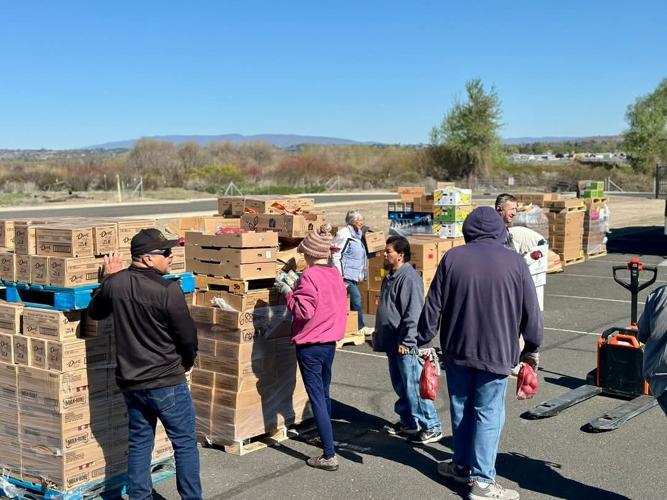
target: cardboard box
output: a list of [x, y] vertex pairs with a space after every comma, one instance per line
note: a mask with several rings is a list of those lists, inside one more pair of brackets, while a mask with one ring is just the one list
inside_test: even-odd
[[23, 365], [28, 366], [30, 359], [30, 353], [29, 338], [19, 335], [15, 335], [12, 340], [13, 344], [14, 362], [19, 365]]
[[278, 235], [274, 232], [264, 232], [244, 231], [246, 232], [229, 233], [217, 235], [210, 235], [199, 232], [186, 232], [186, 245], [194, 245], [212, 248], [274, 248], [278, 246]]
[[220, 216], [202, 217], [201, 225], [200, 229], [205, 233], [210, 234], [214, 234], [221, 228], [240, 228], [241, 224], [240, 213], [238, 218], [227, 218]]
[[434, 204], [437, 206], [447, 206], [470, 205], [472, 201], [472, 189], [459, 188], [452, 186], [448, 186], [434, 190]]
[[14, 220], [10, 219], [6, 219], [4, 220], [0, 220], [0, 247], [3, 247], [9, 250], [14, 250]]
[[437, 206], [434, 210], [433, 220], [437, 222], [444, 223], [463, 222], [472, 210], [472, 205], [460, 205], [458, 206]]
[[61, 413], [73, 408], [83, 408], [91, 411], [96, 410], [98, 404], [103, 404], [108, 394], [107, 369], [86, 369], [60, 373], [34, 367], [18, 366], [18, 396], [19, 408], [23, 410], [26, 406], [32, 408], [37, 407], [39, 411]]
[[13, 335], [22, 333], [22, 315], [24, 307], [22, 303], [12, 303], [0, 300], [0, 332]]
[[244, 203], [244, 213], [265, 214], [281, 214], [287, 212], [295, 213], [296, 212], [310, 212], [314, 210], [315, 204], [313, 198], [295, 197], [251, 196], [253, 197], [246, 197]]
[[170, 272], [175, 274], [186, 272], [187, 267], [185, 253], [185, 247], [180, 246], [176, 246], [171, 249], [172, 253], [172, 260], [170, 266]]
[[277, 305], [276, 302], [277, 297], [271, 295], [270, 290], [267, 289], [253, 290], [241, 295], [236, 294], [225, 291], [196, 291], [195, 304], [202, 306], [212, 306], [212, 298], [221, 298], [231, 307], [235, 310], [243, 312], [250, 311], [260, 307], [265, 307], [271, 305]]
[[30, 260], [29, 255], [22, 255], [17, 254], [15, 261], [15, 271], [16, 281], [26, 283], [30, 283]]
[[29, 338], [29, 365], [36, 368], [47, 369], [47, 353], [46, 340], [35, 338]]
[[36, 226], [31, 224], [23, 223], [16, 221], [14, 229], [15, 230], [14, 245], [15, 253], [23, 255], [32, 255], [36, 254], [36, 237], [35, 230]]
[[92, 222], [93, 224], [92, 230], [93, 246], [93, 251], [94, 255], [107, 255], [118, 249], [118, 224], [111, 222]]
[[401, 200], [401, 201], [412, 202], [417, 198], [421, 197], [425, 194], [425, 190], [423, 186], [409, 186], [407, 187], [398, 187], [397, 192]]
[[239, 218], [244, 213], [245, 205], [245, 197], [241, 196], [225, 196], [218, 198], [218, 213], [225, 217], [235, 217]]
[[87, 284], [95, 284], [99, 282], [100, 272], [103, 266], [104, 262], [102, 258], [88, 257], [77, 258], [71, 257], [49, 257], [48, 280], [49, 284], [56, 286], [69, 287]]
[[379, 302], [380, 290], [370, 290], [367, 292], [368, 296], [368, 314], [375, 315], [377, 311], [377, 309]]
[[49, 284], [49, 257], [36, 255], [29, 256], [30, 274], [30, 282], [36, 284]]
[[358, 315], [357, 311], [348, 311], [347, 316], [345, 330], [345, 334], [353, 333], [358, 331]]
[[435, 241], [430, 241], [423, 239], [418, 239], [410, 238], [411, 262], [417, 270], [428, 269], [435, 269], [439, 263], [438, 256], [438, 243]]
[[16, 255], [13, 253], [4, 252], [0, 254], [0, 279], [7, 281], [16, 281]]
[[122, 219], [117, 220], [118, 240], [118, 248], [121, 249], [123, 248], [130, 249], [131, 239], [142, 229], [155, 227], [156, 223], [155, 219]]
[[263, 214], [244, 214], [241, 218], [241, 228], [250, 231], [273, 231], [278, 233], [279, 237], [286, 238], [302, 238], [306, 236], [308, 232], [318, 229], [325, 221], [325, 217], [321, 214], [306, 213], [297, 215], [287, 214]]
[[109, 337], [96, 337], [88, 339], [74, 339], [66, 341], [48, 341], [47, 346], [47, 369], [54, 371], [63, 372], [72, 371], [88, 367], [107, 366], [113, 361]]
[[36, 226], [36, 244], [37, 254], [41, 255], [61, 257], [92, 257], [94, 254], [93, 237], [93, 231], [92, 227], [72, 227], [49, 225], [49, 226]]
[[462, 229], [463, 227], [463, 222], [453, 222], [455, 223], [443, 224], [439, 225], [438, 233], [441, 238], [463, 238], [463, 233]]
[[272, 263], [276, 262], [277, 247], [271, 248], [247, 248], [243, 249], [231, 248], [211, 248], [192, 245], [185, 246], [185, 253], [186, 259], [195, 259], [203, 261], [227, 263], [234, 265], [257, 263]]
[[191, 272], [213, 276], [218, 276], [238, 280], [265, 279], [275, 278], [277, 271], [277, 265], [275, 262], [263, 263], [241, 264], [234, 264], [227, 262], [218, 263], [201, 261], [197, 259], [186, 259], [186, 266]]
[[365, 232], [365, 238], [367, 249], [369, 253], [382, 252], [386, 249], [386, 238], [383, 232]]
[[29, 336], [51, 340], [64, 340], [75, 337], [80, 332], [81, 314], [79, 311], [75, 311], [65, 312], [40, 308], [25, 307], [23, 311], [23, 334]]
[[0, 361], [7, 363], [14, 363], [14, 336], [10, 334], [4, 333], [0, 333]]

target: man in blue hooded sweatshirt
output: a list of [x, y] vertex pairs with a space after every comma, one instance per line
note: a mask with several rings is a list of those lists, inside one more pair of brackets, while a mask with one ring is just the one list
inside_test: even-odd
[[[429, 341], [439, 333], [446, 369], [453, 437], [453, 460], [438, 465], [440, 475], [471, 485], [469, 498], [474, 500], [487, 498], [519, 499], [518, 492], [504, 488], [495, 482], [495, 462], [505, 415], [505, 396], [509, 372], [521, 360], [537, 366], [537, 351], [542, 341], [543, 331], [542, 317], [530, 272], [522, 256], [504, 246], [507, 232], [501, 216], [492, 207], [477, 207], [467, 218], [462, 227], [466, 243], [447, 252], [440, 263], [426, 299], [419, 323], [420, 343]], [[524, 352], [519, 352], [519, 335], [525, 338]]]

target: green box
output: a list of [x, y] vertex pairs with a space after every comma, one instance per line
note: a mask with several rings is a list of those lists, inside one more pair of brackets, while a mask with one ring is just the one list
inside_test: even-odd
[[440, 206], [434, 207], [434, 221], [442, 223], [446, 223], [463, 222], [468, 215], [472, 210], [472, 205], [460, 205], [458, 206]]

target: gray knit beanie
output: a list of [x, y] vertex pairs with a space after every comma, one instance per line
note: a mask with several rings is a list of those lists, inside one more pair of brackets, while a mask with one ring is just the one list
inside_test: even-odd
[[298, 248], [299, 252], [316, 259], [323, 259], [331, 257], [331, 246], [333, 238], [330, 233], [332, 225], [326, 224], [320, 227], [318, 231], [310, 231], [300, 244]]

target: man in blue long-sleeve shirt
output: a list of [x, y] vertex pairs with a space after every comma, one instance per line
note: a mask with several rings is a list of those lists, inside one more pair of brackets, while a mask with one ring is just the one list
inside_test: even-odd
[[386, 242], [385, 257], [385, 266], [389, 271], [382, 283], [373, 338], [374, 350], [387, 353], [390, 378], [398, 399], [395, 404], [395, 411], [401, 420], [389, 432], [409, 435], [410, 439], [424, 444], [439, 441], [442, 437], [441, 425], [433, 401], [421, 398], [419, 384], [423, 364], [419, 356], [417, 325], [424, 301], [423, 283], [416, 270], [410, 263], [411, 254], [409, 242], [402, 236], [390, 236]]
[[[495, 461], [505, 415], [505, 397], [508, 375], [520, 359], [536, 366], [538, 348], [542, 341], [543, 325], [534, 285], [525, 261], [518, 253], [504, 247], [507, 231], [500, 215], [492, 207], [477, 207], [466, 219], [462, 230], [467, 244], [448, 251], [440, 263], [426, 300], [419, 324], [420, 342], [429, 341], [439, 333], [445, 362], [450, 402], [454, 448], [453, 460], [439, 465], [438, 470], [443, 475], [471, 485], [470, 498], [519, 499], [519, 492], [504, 489], [495, 482]], [[524, 352], [519, 352], [519, 335], [525, 338]]]

